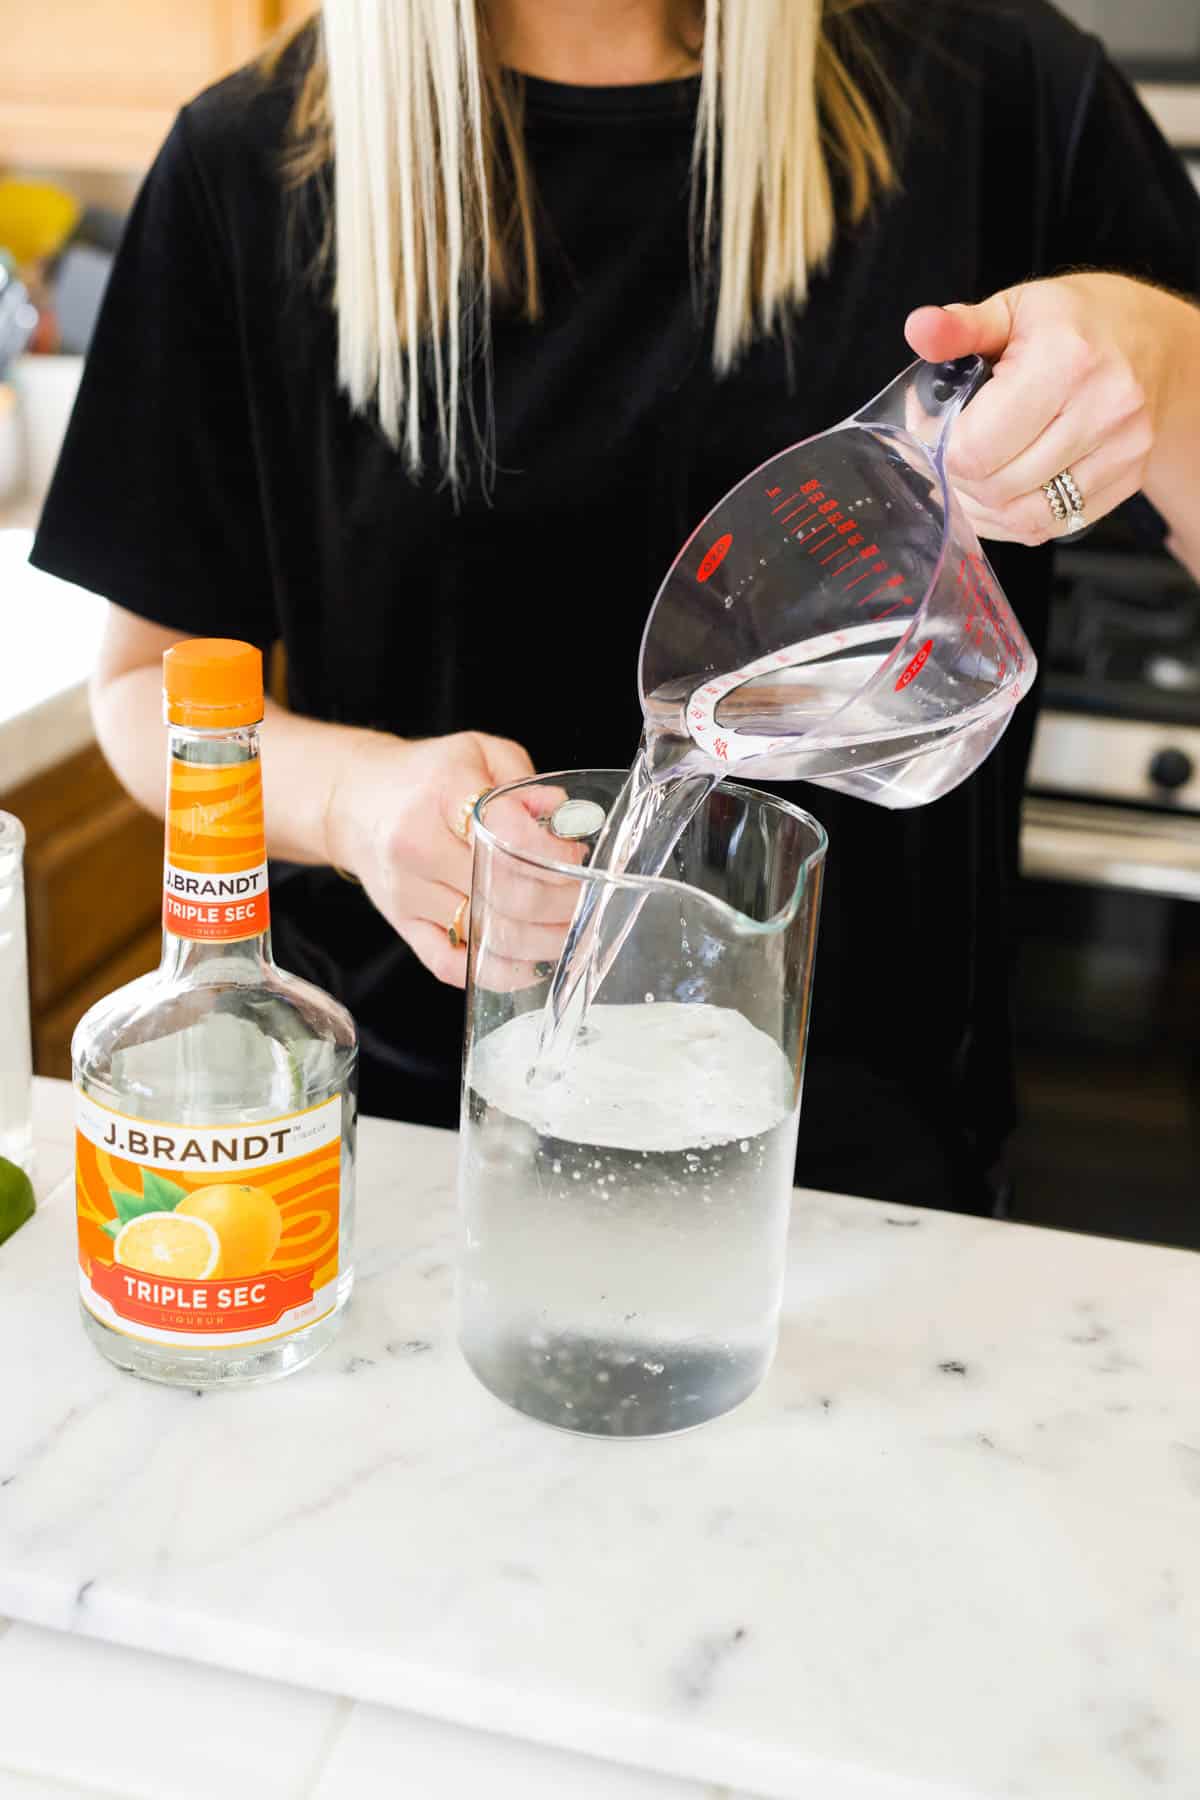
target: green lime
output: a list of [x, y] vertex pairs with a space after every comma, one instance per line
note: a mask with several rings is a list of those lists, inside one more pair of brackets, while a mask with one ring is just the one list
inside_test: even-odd
[[34, 1191], [29, 1177], [24, 1170], [0, 1155], [0, 1243], [2, 1243], [33, 1215], [35, 1208]]

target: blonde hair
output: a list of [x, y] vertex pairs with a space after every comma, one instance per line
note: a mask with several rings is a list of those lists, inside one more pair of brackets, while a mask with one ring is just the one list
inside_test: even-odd
[[[491, 294], [515, 297], [531, 320], [540, 309], [531, 184], [522, 140], [519, 85], [501, 71], [487, 35], [485, 0], [323, 0], [292, 117], [288, 172], [298, 184], [333, 166], [332, 209], [322, 257], [333, 265], [340, 383], [356, 411], [374, 414], [415, 474], [430, 406], [444, 472], [456, 483], [462, 471], [464, 374], [474, 356], [486, 358]], [[855, 0], [830, 8], [819, 0], [705, 0], [699, 104], [693, 155], [693, 218], [701, 279], [715, 282], [714, 365], [723, 374], [757, 333], [769, 332], [806, 299], [810, 274], [827, 260], [836, 235], [833, 170], [840, 176], [848, 218], [857, 221], [895, 180], [889, 147], [866, 95], [838, 46]]]

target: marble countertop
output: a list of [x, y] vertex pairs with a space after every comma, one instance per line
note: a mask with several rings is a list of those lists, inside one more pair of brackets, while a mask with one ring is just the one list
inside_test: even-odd
[[[807, 1193], [797, 1196], [781, 1353], [766, 1387], [736, 1414], [687, 1436], [653, 1443], [578, 1441], [513, 1416], [477, 1386], [454, 1350], [452, 1310], [454, 1135], [364, 1120], [358, 1288], [340, 1339], [309, 1369], [279, 1385], [222, 1395], [163, 1390], [119, 1375], [90, 1350], [75, 1319], [69, 1092], [45, 1082], [39, 1085], [39, 1215], [0, 1250], [0, 1604], [33, 1667], [51, 1642], [83, 1655], [91, 1638], [184, 1659], [193, 1695], [220, 1670], [369, 1703], [367, 1735], [403, 1715], [427, 1733], [454, 1726], [612, 1765], [612, 1795], [638, 1770], [658, 1772], [655, 1794], [738, 1792], [787, 1800], [1103, 1800], [1200, 1794], [1200, 1390], [1196, 1381], [1200, 1259], [1191, 1254]], [[576, 1793], [555, 1781], [511, 1791]]]
[[93, 736], [86, 688], [101, 636], [106, 609], [103, 599], [33, 568], [27, 561], [33, 538], [32, 524], [8, 522], [26, 515], [17, 512], [0, 519], [0, 607], [3, 617], [3, 652], [0, 656], [0, 794], [12, 789], [91, 743]]

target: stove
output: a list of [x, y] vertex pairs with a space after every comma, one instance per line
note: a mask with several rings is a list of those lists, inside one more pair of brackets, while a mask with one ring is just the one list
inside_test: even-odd
[[1080, 545], [1059, 551], [1049, 639], [1043, 662], [1043, 696], [1024, 802], [1014, 992], [1014, 1042], [1022, 1121], [1009, 1147], [1012, 1216], [1033, 1222], [1200, 1248], [1200, 764], [1200, 589], [1161, 548], [1139, 546], [1127, 513], [1102, 522]]
[[1032, 878], [1105, 885], [1200, 900], [1200, 588], [1166, 553], [1134, 548], [1120, 522], [1098, 544], [1060, 551], [1044, 672], [1043, 704], [1029, 772], [1022, 840], [1022, 871]]

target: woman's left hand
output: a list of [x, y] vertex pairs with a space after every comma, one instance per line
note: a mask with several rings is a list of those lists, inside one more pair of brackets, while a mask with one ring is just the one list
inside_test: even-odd
[[1162, 429], [1177, 339], [1173, 327], [1177, 315], [1192, 311], [1173, 296], [1118, 274], [1078, 274], [1006, 289], [979, 304], [920, 308], [909, 316], [905, 333], [912, 348], [927, 361], [944, 361], [977, 352], [994, 362], [994, 377], [954, 425], [946, 468], [967, 512], [982, 537], [1036, 545], [1064, 533], [1042, 488], [1062, 471], [1069, 470], [1083, 498], [1087, 523], [1096, 521], [1142, 488]]

